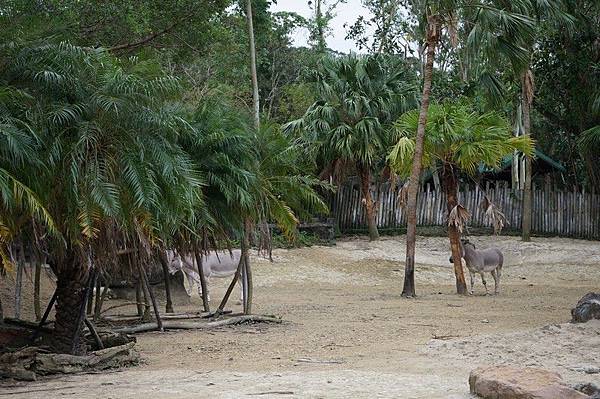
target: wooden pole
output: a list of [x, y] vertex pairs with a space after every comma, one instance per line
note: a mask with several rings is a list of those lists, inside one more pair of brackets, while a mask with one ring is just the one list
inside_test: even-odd
[[57, 297], [57, 291], [56, 288], [50, 300], [42, 317], [38, 324], [38, 326], [33, 333], [30, 339], [31, 343], [32, 341], [33, 343], [38, 336], [41, 329], [45, 323], [56, 301]]
[[213, 316], [218, 316], [223, 313], [223, 310], [230, 296], [232, 291], [240, 277], [242, 270], [244, 261], [244, 257], [240, 255], [240, 260], [237, 268], [233, 278], [220, 304], [217, 310]]
[[86, 317], [85, 316], [84, 321], [99, 349], [104, 349], [104, 346], [99, 336], [95, 327], [91, 321]]
[[142, 287], [151, 300], [153, 308], [159, 331], [163, 332], [163, 324], [160, 315], [156, 299], [150, 286], [146, 273], [144, 269], [140, 263], [136, 261], [138, 268], [139, 273], [141, 277], [142, 283]]

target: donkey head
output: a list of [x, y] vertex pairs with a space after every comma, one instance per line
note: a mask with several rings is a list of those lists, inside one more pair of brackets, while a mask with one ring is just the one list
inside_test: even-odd
[[[459, 247], [460, 249], [461, 258], [465, 256], [465, 247], [467, 246], [473, 248], [471, 249], [475, 249], [475, 245], [468, 240], [466, 239], [461, 239]], [[452, 255], [449, 259], [449, 263], [453, 263], [453, 259]]]

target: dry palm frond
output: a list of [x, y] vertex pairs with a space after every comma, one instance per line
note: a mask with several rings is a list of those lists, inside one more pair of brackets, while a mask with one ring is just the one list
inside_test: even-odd
[[466, 224], [470, 217], [470, 213], [463, 206], [459, 204], [454, 207], [449, 214], [448, 219], [448, 226], [454, 226], [461, 234], [466, 226]]
[[494, 234], [497, 235], [499, 234], [504, 226], [508, 224], [505, 216], [501, 210], [492, 202], [485, 195], [481, 203], [481, 209], [485, 212], [485, 216], [492, 224], [494, 230]]
[[408, 201], [408, 192], [410, 180], [406, 180], [406, 181], [402, 186], [398, 192], [398, 203], [401, 208], [405, 207]]

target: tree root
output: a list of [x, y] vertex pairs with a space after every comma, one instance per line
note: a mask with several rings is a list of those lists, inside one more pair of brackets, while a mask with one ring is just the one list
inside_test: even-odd
[[[281, 323], [283, 319], [271, 316], [249, 315], [242, 315], [216, 321], [206, 322], [187, 322], [167, 321], [163, 322], [163, 327], [166, 329], [191, 329], [204, 330], [226, 326], [247, 323]], [[158, 329], [157, 323], [145, 323], [136, 326], [120, 328], [113, 331], [117, 332], [129, 334], [151, 331], [154, 331]]]

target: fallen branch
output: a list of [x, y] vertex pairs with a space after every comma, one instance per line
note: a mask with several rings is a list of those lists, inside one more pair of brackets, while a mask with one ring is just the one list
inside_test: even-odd
[[[203, 315], [196, 313], [182, 313], [180, 314], [167, 314], [160, 316], [164, 320], [182, 320], [199, 319], [203, 317]], [[122, 315], [120, 316], [107, 316], [103, 317], [103, 320], [111, 322], [119, 322], [132, 321], [141, 318], [137, 315]]]
[[60, 374], [68, 374], [94, 370], [102, 370], [136, 364], [139, 360], [139, 354], [133, 349], [135, 342], [128, 344], [96, 351], [83, 356], [79, 356], [64, 354], [50, 353], [38, 347], [27, 347], [18, 351], [0, 355], [0, 376], [20, 380], [34, 381], [37, 375]]
[[[236, 325], [246, 323], [281, 323], [282, 319], [270, 316], [250, 315], [242, 315], [221, 320], [209, 322], [187, 322], [167, 321], [163, 323], [163, 329], [194, 329], [198, 330], [211, 329], [225, 326]], [[120, 328], [113, 331], [117, 332], [129, 334], [151, 331], [154, 331], [158, 329], [157, 323], [145, 323], [136, 326]]]
[[326, 364], [341, 364], [345, 363], [343, 361], [335, 360], [322, 360], [308, 359], [304, 359], [300, 358], [302, 359], [297, 359], [297, 362], [303, 363], [307, 363]]

